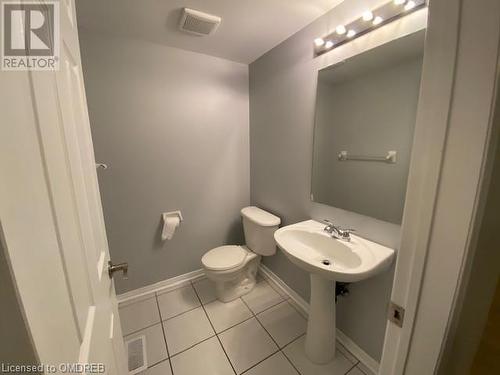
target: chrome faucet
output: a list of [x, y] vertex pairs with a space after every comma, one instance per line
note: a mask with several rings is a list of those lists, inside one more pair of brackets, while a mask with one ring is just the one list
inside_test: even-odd
[[349, 242], [351, 239], [350, 234], [356, 230], [352, 229], [344, 229], [340, 227], [333, 224], [330, 220], [324, 219], [322, 223], [326, 224], [325, 228], [323, 230], [331, 235], [333, 238]]

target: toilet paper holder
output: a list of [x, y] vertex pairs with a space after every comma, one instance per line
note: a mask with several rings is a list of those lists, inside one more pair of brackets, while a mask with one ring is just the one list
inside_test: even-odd
[[[183, 218], [182, 214], [180, 210], [178, 210], [174, 211], [166, 212], [162, 214], [163, 224], [162, 232], [161, 236], [163, 241], [168, 240], [166, 239], [170, 240], [173, 236], [177, 227], [178, 227], [183, 220]], [[172, 227], [169, 222], [168, 218], [178, 218], [178, 222], [173, 225], [175, 226]]]

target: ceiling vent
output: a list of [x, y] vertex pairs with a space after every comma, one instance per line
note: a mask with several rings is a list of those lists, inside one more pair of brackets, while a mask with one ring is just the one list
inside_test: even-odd
[[198, 35], [209, 35], [215, 32], [215, 31], [221, 22], [221, 18], [219, 17], [195, 10], [187, 8], [183, 8], [179, 26], [180, 30], [193, 34]]

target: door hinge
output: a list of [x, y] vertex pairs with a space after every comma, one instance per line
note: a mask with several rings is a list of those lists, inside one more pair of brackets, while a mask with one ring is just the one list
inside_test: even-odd
[[401, 306], [391, 301], [388, 312], [388, 319], [395, 324], [400, 327], [402, 327], [404, 321], [405, 309]]

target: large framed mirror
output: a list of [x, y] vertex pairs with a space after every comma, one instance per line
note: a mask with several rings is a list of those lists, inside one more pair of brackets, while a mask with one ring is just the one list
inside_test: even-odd
[[419, 93], [425, 31], [418, 32], [395, 40], [319, 71], [318, 75], [315, 119], [311, 197], [314, 201], [400, 225], [402, 218]]

